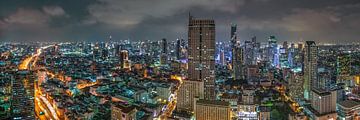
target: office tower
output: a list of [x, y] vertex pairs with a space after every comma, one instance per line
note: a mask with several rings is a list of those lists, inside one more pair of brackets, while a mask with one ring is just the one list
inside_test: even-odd
[[109, 55], [109, 52], [107, 48], [103, 48], [101, 53], [101, 57], [103, 61], [108, 59]]
[[160, 63], [162, 64], [166, 64], [167, 62], [167, 53], [168, 55], [167, 48], [167, 40], [164, 38], [163, 38], [161, 43], [162, 45], [161, 44], [162, 50], [160, 56]]
[[260, 50], [261, 45], [258, 41], [257, 43], [256, 36], [254, 36], [253, 38], [252, 36], [252, 41], [251, 41], [253, 46], [252, 55], [252, 65], [256, 65], [258, 61], [259, 61], [261, 57], [260, 53], [261, 51], [260, 52], [261, 48]]
[[137, 119], [136, 116], [136, 114], [137, 110], [135, 106], [127, 104], [119, 103], [115, 103], [111, 105], [111, 120], [133, 120]]
[[181, 59], [181, 48], [182, 50], [181, 45], [181, 39], [177, 39], [176, 42], [176, 59], [179, 60]]
[[268, 61], [269, 61], [272, 67], [278, 67], [279, 63], [279, 51], [277, 43], [277, 38], [276, 40], [275, 36], [270, 36], [268, 40], [268, 53], [267, 58], [268, 56]]
[[222, 101], [206, 100], [197, 100], [196, 102], [195, 111], [195, 115], [197, 120], [230, 120], [231, 118], [231, 111], [229, 102]]
[[128, 51], [126, 50], [121, 50], [120, 53], [120, 58], [119, 59], [120, 63], [120, 67], [123, 68], [128, 68], [129, 66], [129, 60], [128, 56], [129, 58]]
[[236, 24], [232, 24], [231, 29], [231, 35], [232, 51], [232, 64], [234, 80], [238, 80], [243, 79], [243, 67], [242, 69], [243, 63], [243, 52], [241, 47], [240, 46], [239, 42], [237, 40], [237, 28]]
[[222, 65], [226, 65], [226, 63], [225, 54], [223, 50], [221, 50], [220, 53], [220, 64]]
[[235, 56], [233, 56], [234, 61], [233, 62], [233, 66], [234, 78], [235, 80], [239, 80], [244, 79], [244, 75], [243, 62], [243, 49], [240, 47], [236, 47], [235, 50], [235, 54], [236, 52]]
[[280, 55], [280, 64], [281, 68], [287, 68], [291, 67], [289, 65], [289, 54], [288, 43], [285, 41], [282, 46], [282, 48], [280, 48], [280, 53], [279, 51]]
[[116, 44], [114, 49], [114, 53], [116, 57], [119, 57], [120, 56], [120, 52], [121, 48], [120, 44]]
[[251, 41], [245, 41], [244, 46], [244, 58], [243, 58], [245, 66], [247, 66], [252, 65], [253, 55], [253, 45]]
[[177, 109], [182, 110], [189, 111], [193, 111], [194, 109], [195, 98], [203, 99], [204, 97], [203, 92], [204, 94], [204, 82], [200, 81], [184, 80], [183, 83], [180, 88], [178, 93], [177, 108]]
[[315, 83], [316, 85], [317, 77], [317, 70], [318, 52], [318, 47], [314, 41], [306, 41], [305, 51], [304, 60], [304, 98], [308, 100], [310, 97], [310, 93], [313, 86], [318, 86], [313, 84]]
[[206, 19], [195, 19], [190, 16], [189, 15], [188, 36], [188, 52], [189, 58], [188, 56], [189, 61], [188, 70], [188, 79], [193, 80], [204, 81], [204, 91], [205, 99], [215, 99], [215, 43], [215, 24], [214, 20]]
[[309, 109], [313, 115], [312, 118], [315, 120], [327, 120], [331, 119], [335, 120], [337, 118], [336, 107], [336, 102], [337, 98], [336, 91], [328, 91], [316, 89], [312, 89], [311, 102], [311, 106]]
[[100, 54], [101, 50], [100, 52], [100, 47], [98, 43], [96, 43], [93, 50], [93, 61], [97, 61], [101, 55], [100, 56], [101, 52]]
[[236, 62], [236, 54], [237, 50], [236, 52], [237, 46], [237, 26], [236, 24], [232, 24], [231, 27], [231, 32], [230, 36], [231, 34], [230, 39], [231, 39], [232, 55], [232, 67], [234, 68], [237, 63]]

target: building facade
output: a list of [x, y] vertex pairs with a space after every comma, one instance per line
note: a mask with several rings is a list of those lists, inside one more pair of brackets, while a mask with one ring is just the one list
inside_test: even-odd
[[317, 85], [314, 85], [315, 82], [316, 84], [317, 78], [317, 70], [318, 52], [318, 47], [314, 41], [306, 41], [305, 51], [304, 60], [304, 98], [308, 100], [309, 100], [311, 92], [312, 87]]
[[206, 19], [194, 19], [191, 15], [189, 19], [188, 32], [188, 52], [189, 58], [188, 78], [189, 80], [204, 81], [204, 92], [205, 99], [215, 99], [215, 70], [214, 72], [215, 66], [215, 24], [214, 20]]
[[196, 101], [195, 112], [196, 120], [230, 120], [231, 118], [231, 113], [230, 104], [227, 102], [223, 101], [205, 100], [198, 100]]
[[183, 83], [180, 88], [178, 93], [177, 108], [178, 110], [193, 111], [195, 100], [195, 98], [200, 98], [201, 100], [204, 96], [203, 92], [204, 90], [204, 82], [200, 81], [198, 81], [184, 80]]

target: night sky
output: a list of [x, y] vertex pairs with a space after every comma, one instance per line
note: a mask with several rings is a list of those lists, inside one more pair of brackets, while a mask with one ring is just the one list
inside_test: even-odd
[[111, 34], [113, 41], [128, 39], [133, 41], [146, 40], [158, 40], [165, 38], [172, 40], [179, 38], [187, 39], [187, 24], [189, 11], [194, 16], [200, 18], [210, 18], [215, 19], [216, 25], [216, 39], [219, 41], [228, 41], [230, 38], [230, 24], [234, 23], [238, 24], [238, 35], [241, 40], [248, 40], [253, 36], [257, 36], [258, 40], [265, 42], [268, 35], [275, 35], [281, 41], [288, 41], [292, 42], [312, 40], [322, 43], [341, 43], [360, 42], [360, 0], [0, 0], [0, 41], [13, 41], [22, 42], [45, 41], [108, 41]]

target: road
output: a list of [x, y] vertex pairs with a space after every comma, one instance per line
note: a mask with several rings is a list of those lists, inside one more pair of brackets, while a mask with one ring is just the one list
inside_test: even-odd
[[171, 117], [173, 111], [175, 110], [177, 101], [177, 94], [179, 89], [182, 84], [183, 83], [182, 78], [181, 76], [173, 75], [171, 77], [172, 80], [176, 80], [180, 82], [179, 83], [176, 87], [174, 91], [169, 97], [168, 101], [169, 101], [167, 105], [165, 107], [161, 112], [162, 112], [160, 116], [159, 115], [158, 119], [163, 120], [167, 119], [167, 117]]
[[[35, 91], [35, 110], [37, 117], [41, 120], [59, 120], [58, 116], [55, 110], [47, 99], [43, 97], [41, 93], [40, 92], [39, 86], [41, 86], [41, 82], [36, 82], [34, 83], [35, 85], [34, 89]], [[38, 49], [37, 48], [37, 52], [31, 56], [24, 59], [18, 67], [19, 70], [32, 70], [30, 65], [35, 66], [38, 60], [39, 55], [41, 55], [43, 50], [53, 46], [55, 45], [50, 45], [48, 46], [42, 47]], [[44, 115], [40, 115], [40, 111], [44, 113]], [[32, 61], [32, 65], [31, 63]]]

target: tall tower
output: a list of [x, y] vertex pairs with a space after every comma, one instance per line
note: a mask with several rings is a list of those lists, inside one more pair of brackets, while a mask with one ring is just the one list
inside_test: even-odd
[[178, 61], [181, 57], [181, 41], [182, 43], [181, 39], [177, 39], [176, 44], [176, 58]]
[[166, 64], [167, 62], [167, 40], [164, 38], [163, 38], [161, 43], [162, 45], [162, 49], [160, 59], [160, 63], [162, 64]]
[[310, 94], [311, 90], [314, 86], [318, 86], [317, 83], [317, 70], [318, 52], [318, 47], [314, 41], [306, 41], [305, 51], [304, 60], [304, 97], [306, 99], [310, 99]]
[[234, 80], [239, 80], [243, 78], [243, 71], [242, 67], [243, 61], [243, 55], [242, 50], [239, 45], [237, 39], [237, 26], [236, 24], [232, 24], [231, 27], [231, 35], [232, 51], [232, 63]]
[[276, 48], [278, 47], [277, 44], [277, 40], [275, 36], [270, 36], [268, 40], [268, 57], [272, 67], [277, 67], [279, 64], [279, 50]]
[[204, 82], [204, 98], [210, 100], [215, 99], [215, 70], [214, 72], [215, 66], [215, 24], [214, 20], [206, 19], [194, 19], [189, 15], [188, 36], [188, 49], [189, 59], [188, 76], [189, 80], [195, 80]]

